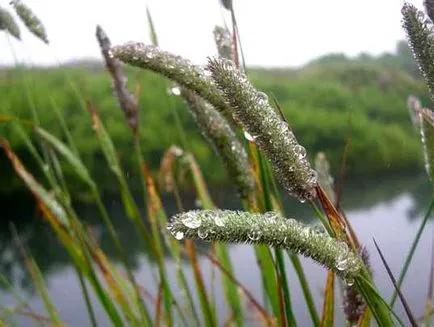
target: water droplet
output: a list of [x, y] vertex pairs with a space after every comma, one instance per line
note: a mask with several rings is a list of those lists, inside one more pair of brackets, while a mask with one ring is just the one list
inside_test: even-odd
[[312, 225], [311, 232], [314, 234], [318, 235], [322, 235], [326, 233], [326, 231], [324, 227], [321, 225], [317, 224], [313, 226]]
[[204, 239], [208, 236], [208, 231], [205, 229], [203, 228], [198, 230], [198, 234], [199, 238]]
[[261, 236], [261, 232], [256, 230], [251, 230], [248, 234], [249, 239], [253, 241], [257, 241], [259, 240]]
[[201, 221], [198, 217], [198, 216], [194, 214], [186, 213], [183, 219], [182, 218], [182, 223], [188, 228], [195, 229], [201, 226]]
[[311, 171], [308, 178], [308, 183], [311, 184], [316, 184], [317, 182], [318, 174], [315, 170], [311, 170]]
[[311, 232], [310, 228], [306, 227], [301, 231], [301, 235], [305, 241], [308, 241], [310, 237]]
[[354, 281], [355, 282], [353, 278], [345, 278], [344, 281], [345, 284], [350, 287], [354, 285]]
[[282, 121], [280, 124], [280, 128], [283, 133], [287, 131], [288, 129], [289, 131], [289, 127], [287, 123]]
[[337, 260], [335, 266], [337, 270], [342, 271], [346, 270], [348, 267], [349, 261], [348, 263], [348, 258], [345, 256], [340, 256]]
[[180, 231], [179, 231], [175, 233], [174, 236], [177, 240], [182, 240], [184, 237], [184, 233]]
[[257, 97], [258, 104], [262, 105], [266, 105], [268, 102], [268, 96], [263, 92], [258, 92]]
[[346, 242], [342, 241], [338, 245], [340, 249], [339, 250], [341, 257], [345, 257], [347, 256], [349, 252], [349, 248]]
[[183, 150], [180, 148], [175, 146], [174, 148], [173, 146], [173, 152], [175, 156], [181, 156], [183, 154]]
[[302, 159], [306, 157], [306, 150], [303, 146], [299, 145], [297, 145], [294, 147], [294, 151], [300, 160], [301, 159]]
[[169, 89], [168, 93], [175, 96], [179, 96], [181, 94], [181, 90], [180, 89], [177, 85], [174, 85]]
[[195, 199], [195, 206], [199, 208], [202, 207], [202, 203], [200, 199]]
[[253, 142], [255, 139], [255, 137], [254, 137], [246, 131], [244, 131], [244, 137], [249, 141]]
[[222, 227], [225, 225], [228, 219], [226, 216], [218, 215], [216, 217], [215, 215], [214, 221], [217, 226]]

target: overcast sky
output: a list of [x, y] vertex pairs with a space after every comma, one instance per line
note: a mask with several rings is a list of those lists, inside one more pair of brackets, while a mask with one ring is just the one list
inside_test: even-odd
[[[23, 60], [35, 64], [54, 64], [75, 59], [99, 58], [99, 50], [94, 36], [96, 24], [101, 24], [115, 45], [132, 40], [137, 41], [149, 42], [149, 36], [146, 15], [146, 4], [150, 8], [157, 31], [161, 48], [184, 56], [198, 63], [204, 62], [206, 57], [215, 53], [212, 31], [216, 24], [221, 24], [230, 17], [220, 9], [218, 0], [24, 0], [44, 22], [51, 43], [48, 47], [22, 28], [23, 42], [12, 41], [12, 47], [19, 60]], [[403, 4], [403, 0], [312, 0], [308, 1], [296, 0], [233, 0], [246, 59], [248, 65], [272, 66], [299, 66], [316, 57], [330, 52], [342, 52], [351, 56], [363, 52], [378, 54], [395, 49], [396, 42], [405, 36], [401, 26], [400, 8]], [[0, 32], [0, 65], [14, 64], [12, 52], [5, 35]], [[0, 6], [10, 8], [8, 0], [0, 0]], [[410, 0], [421, 9], [423, 0]]]

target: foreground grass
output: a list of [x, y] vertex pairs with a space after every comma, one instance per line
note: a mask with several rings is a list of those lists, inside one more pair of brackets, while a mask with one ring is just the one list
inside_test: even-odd
[[[405, 325], [393, 309], [395, 294], [389, 304], [379, 293], [374, 283], [367, 253], [341, 207], [339, 189], [334, 187], [325, 153], [316, 156], [314, 170], [302, 144], [311, 146], [314, 151], [327, 140], [334, 163], [340, 160], [337, 149], [354, 137], [351, 152], [358, 157], [344, 157], [349, 169], [354, 172], [370, 172], [369, 167], [391, 167], [401, 170], [409, 161], [417, 162], [417, 146], [411, 142], [411, 128], [405, 127], [402, 113], [390, 118], [391, 102], [374, 110], [371, 105], [377, 91], [392, 102], [401, 98], [401, 92], [418, 91], [416, 82], [402, 74], [375, 70], [376, 83], [369, 78], [370, 65], [339, 72], [338, 84], [326, 82], [327, 69], [316, 71], [317, 65], [294, 78], [303, 85], [279, 95], [286, 111], [276, 111], [264, 90], [273, 95], [275, 75], [257, 89], [240, 67], [235, 14], [230, 1], [221, 4], [232, 17], [233, 35], [228, 31], [215, 38], [220, 57], [209, 60], [205, 69], [159, 49], [149, 12], [153, 45], [133, 43], [113, 47], [101, 27], [97, 26], [97, 39], [113, 82], [117, 100], [130, 128], [129, 133], [121, 132], [121, 117], [113, 114], [114, 100], [105, 101], [102, 75], [94, 75], [88, 80], [76, 71], [62, 71], [76, 97], [76, 106], [67, 106], [55, 91], [62, 79], [49, 83], [15, 80], [13, 72], [6, 84], [14, 86], [10, 98], [21, 99], [23, 88], [30, 113], [19, 112], [15, 103], [3, 103], [1, 120], [7, 124], [0, 139], [0, 147], [15, 172], [35, 198], [39, 212], [65, 249], [73, 263], [91, 326], [98, 326], [93, 303], [89, 299], [92, 292], [113, 326], [194, 325], [216, 326], [223, 323], [215, 305], [214, 289], [206, 286], [195, 240], [211, 241], [211, 252], [206, 257], [221, 273], [221, 280], [230, 315], [225, 318], [225, 325], [243, 326], [253, 311], [256, 320], [267, 326], [297, 326], [297, 318], [294, 314], [285, 258], [289, 258], [295, 269], [312, 324], [317, 327], [335, 325], [335, 281], [340, 280], [346, 323], [369, 327], [372, 318], [381, 326]], [[121, 61], [141, 69], [154, 71], [173, 80], [172, 93], [187, 100], [198, 127], [227, 168], [239, 190], [239, 199], [244, 211], [218, 210], [209, 194], [207, 184], [193, 152], [193, 140], [187, 119], [179, 113], [176, 97], [166, 97], [168, 110], [174, 121], [174, 133], [182, 148], [172, 147], [165, 153], [161, 170], [163, 185], [176, 199], [178, 214], [169, 219], [162, 203], [159, 190], [149, 168], [164, 144], [154, 133], [147, 144], [148, 126], [156, 125], [159, 130], [173, 129], [163, 118], [160, 125], [142, 113], [163, 114], [161, 101], [152, 91], [167, 92], [167, 82], [150, 79], [135, 83], [136, 94], [149, 94], [156, 109], [148, 111], [142, 98], [130, 94], [120, 65]], [[125, 250], [102, 197], [107, 185], [117, 188], [127, 220], [156, 263], [155, 282], [158, 286], [157, 294], [151, 294], [137, 282]], [[260, 303], [236, 280], [226, 243], [252, 243], [260, 271], [264, 302]], [[73, 201], [79, 187], [87, 193], [106, 228], [120, 265], [113, 265], [85, 222], [80, 219]], [[60, 326], [64, 323], [48, 293], [43, 276], [29, 249], [24, 246], [11, 225], [14, 240], [48, 315], [38, 320]], [[415, 100], [410, 107], [416, 129], [421, 132], [427, 172], [433, 178], [434, 115]], [[310, 258], [328, 270], [321, 316], [314, 304], [310, 287], [298, 255]], [[323, 227], [317, 228], [286, 217], [277, 185], [278, 180], [287, 194], [311, 206]], [[405, 26], [415, 47], [433, 42], [416, 9], [406, 3], [403, 8]], [[432, 201], [407, 256], [396, 287], [411, 326], [417, 326], [415, 319], [399, 289], [433, 207]], [[11, 3], [28, 29], [44, 42], [48, 42], [44, 27], [31, 10], [18, 0]], [[178, 188], [185, 183], [193, 187], [204, 210], [185, 212]], [[134, 199], [128, 175], [129, 160], [138, 177], [144, 199]], [[19, 29], [9, 12], [0, 8], [3, 28], [19, 39]], [[169, 281], [165, 251], [173, 258], [181, 297]], [[18, 153], [24, 143], [40, 173], [36, 178]], [[188, 285], [181, 259], [189, 258], [195, 285]], [[18, 311], [13, 307], [1, 311], [0, 324], [8, 323]], [[431, 53], [422, 48], [422, 70], [432, 65]], [[20, 69], [21, 76], [37, 78], [41, 71], [30, 72]], [[88, 130], [85, 126], [91, 126], [92, 137], [86, 138], [76, 132]], [[306, 103], [293, 103], [293, 96], [298, 91]], [[351, 83], [350, 76], [356, 76], [367, 84]], [[429, 321], [431, 300], [429, 295], [425, 320]], [[434, 76], [425, 73], [429, 86], [434, 85]], [[144, 76], [143, 70], [136, 70], [131, 76]], [[243, 133], [248, 141], [241, 142], [236, 136]], [[393, 86], [394, 81], [407, 83], [405, 87]], [[43, 108], [53, 109], [55, 119], [46, 112]], [[327, 99], [323, 108], [316, 103], [321, 99]], [[158, 140], [159, 147], [152, 148], [152, 140]], [[321, 78], [321, 86], [310, 81]], [[205, 160], [203, 169], [212, 170]], [[354, 96], [361, 105], [350, 102]], [[253, 310], [244, 310], [244, 302]], [[74, 114], [79, 106], [82, 115]]]

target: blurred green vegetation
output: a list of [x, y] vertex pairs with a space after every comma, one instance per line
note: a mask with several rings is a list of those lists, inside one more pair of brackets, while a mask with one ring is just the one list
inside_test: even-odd
[[[417, 95], [425, 106], [430, 104], [426, 89], [419, 77], [407, 46], [400, 41], [395, 54], [388, 54], [375, 58], [365, 54], [350, 59], [340, 54], [328, 55], [313, 61], [301, 69], [250, 69], [249, 74], [254, 84], [270, 96], [274, 95], [282, 106], [285, 115], [301, 144], [305, 146], [312, 158], [317, 151], [325, 151], [330, 161], [336, 177], [338, 171], [346, 136], [350, 139], [350, 144], [347, 163], [347, 174], [361, 177], [378, 174], [416, 171], [421, 169], [421, 151], [418, 137], [413, 131], [406, 106], [406, 100], [409, 94]], [[133, 151], [131, 133], [112, 93], [110, 77], [100, 63], [77, 64], [54, 68], [38, 68], [18, 67], [0, 70], [0, 113], [10, 113], [24, 119], [31, 119], [31, 112], [25, 90], [25, 84], [29, 86], [30, 99], [35, 103], [42, 127], [58, 136], [62, 136], [53, 105], [63, 113], [82, 157], [102, 189], [109, 193], [115, 184], [107, 168], [82, 100], [89, 99], [100, 114], [116, 146], [128, 177], [133, 181], [138, 175]], [[209, 184], [214, 185], [227, 183], [227, 177], [223, 168], [199, 133], [181, 98], [168, 94], [169, 82], [150, 72], [140, 71], [125, 67], [131, 91], [139, 83], [141, 87], [139, 102], [140, 108], [140, 136], [145, 159], [150, 167], [156, 172], [163, 153], [172, 144], [180, 144], [172, 109], [178, 113], [185, 131], [189, 148], [195, 155]], [[0, 194], [11, 194], [24, 188], [15, 176], [4, 153], [0, 151]], [[30, 169], [38, 176], [37, 165], [33, 164], [22, 140], [9, 123], [0, 123], [0, 133], [8, 139]], [[68, 176], [76, 193], [83, 187], [73, 177], [71, 170], [65, 167]], [[75, 85], [78, 91], [78, 97], [71, 85]]]

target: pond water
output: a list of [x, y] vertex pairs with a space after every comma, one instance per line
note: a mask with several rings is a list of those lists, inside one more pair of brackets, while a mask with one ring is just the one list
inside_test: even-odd
[[[361, 241], [368, 249], [376, 283], [382, 294], [388, 299], [392, 293], [392, 286], [373, 244], [373, 237], [377, 240], [393, 272], [397, 275], [413, 238], [427, 209], [432, 191], [424, 176], [412, 177], [395, 176], [372, 182], [348, 182], [343, 200], [343, 207]], [[30, 202], [22, 200], [16, 203], [0, 201], [0, 274], [8, 279], [36, 313], [46, 314], [43, 305], [35, 294], [32, 284], [23, 267], [22, 260], [9, 232], [10, 221], [14, 223], [22, 241], [31, 252], [45, 276], [49, 292], [63, 319], [69, 326], [88, 326], [89, 322], [75, 271], [66, 254], [49, 229], [35, 217], [35, 211]], [[157, 283], [154, 278], [155, 264], [144, 249], [124, 214], [121, 206], [116, 199], [105, 199], [112, 217], [138, 281], [153, 294], [157, 293]], [[423, 313], [428, 289], [430, 265], [432, 253], [432, 222], [427, 227], [415, 255], [404, 286], [403, 291], [415, 315], [419, 318]], [[262, 303], [262, 295], [260, 277], [252, 247], [245, 245], [232, 245], [230, 251], [237, 279]], [[209, 292], [215, 292], [219, 322], [222, 326], [229, 315], [219, 283], [219, 275], [205, 257], [200, 256], [200, 263]], [[294, 271], [288, 260], [287, 270], [291, 291], [291, 298], [297, 321], [300, 326], [311, 326], [307, 309]], [[322, 295], [324, 290], [326, 271], [309, 260], [302, 258], [302, 262], [314, 296], [318, 311], [322, 311]], [[104, 250], [114, 259], [115, 253], [106, 230], [98, 221], [98, 214], [93, 208], [86, 206], [76, 206], [80, 216], [91, 224]], [[309, 206], [284, 197], [287, 215], [308, 222], [316, 222]], [[239, 209], [239, 203], [233, 191], [225, 189], [212, 191], [215, 202], [222, 208]], [[0, 313], [7, 306], [18, 302], [9, 288], [0, 288]], [[15, 315], [13, 320], [20, 326], [33, 326], [35, 321], [22, 315]], [[96, 305], [96, 313], [101, 326], [110, 325], [103, 311]], [[198, 204], [191, 193], [183, 196], [187, 208], [195, 208]], [[170, 280], [175, 281], [175, 269], [173, 261], [167, 256], [167, 264]], [[174, 203], [168, 196], [164, 201], [171, 215], [175, 212]], [[188, 261], [183, 261], [187, 273], [192, 290], [194, 286]], [[337, 327], [344, 324], [337, 299]], [[247, 309], [248, 325], [254, 325], [254, 311]], [[399, 303], [395, 309], [407, 324], [402, 307]], [[198, 244], [201, 251], [209, 251], [209, 244]]]

